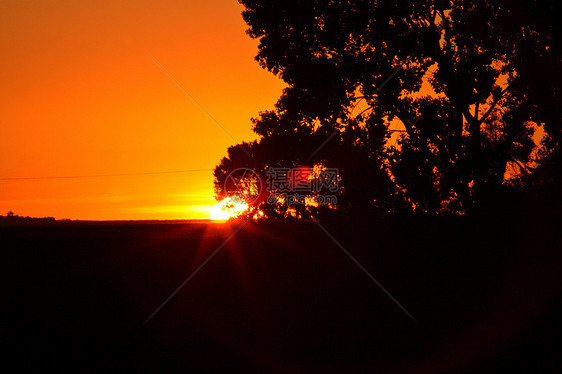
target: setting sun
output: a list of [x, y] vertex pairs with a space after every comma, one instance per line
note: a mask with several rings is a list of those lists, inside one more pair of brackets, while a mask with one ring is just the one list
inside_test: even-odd
[[210, 218], [213, 220], [226, 220], [237, 217], [248, 209], [248, 204], [236, 201], [229, 197], [227, 197], [221, 201], [211, 208], [210, 213]]

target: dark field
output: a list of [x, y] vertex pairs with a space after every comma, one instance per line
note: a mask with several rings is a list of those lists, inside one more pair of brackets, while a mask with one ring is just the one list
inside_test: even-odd
[[415, 323], [314, 223], [248, 223], [145, 325], [146, 318], [232, 234], [238, 224], [73, 225], [44, 227], [0, 227], [3, 260], [8, 288], [4, 334], [7, 372], [53, 368], [59, 371], [233, 372], [314, 373], [380, 372], [392, 373], [557, 373], [561, 367], [562, 306], [561, 299], [562, 253], [557, 235], [559, 220], [524, 224], [516, 221], [421, 218], [388, 218], [368, 223], [322, 224], [414, 317]]

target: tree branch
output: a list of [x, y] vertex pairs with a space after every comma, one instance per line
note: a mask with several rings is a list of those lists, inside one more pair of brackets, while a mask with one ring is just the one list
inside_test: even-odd
[[495, 107], [503, 97], [505, 93], [509, 90], [510, 86], [507, 86], [492, 103], [484, 115], [479, 119], [476, 117], [477, 122], [478, 120], [478, 125], [481, 125], [484, 121], [490, 114]]
[[532, 171], [537, 169], [523, 163], [516, 159], [512, 157], [510, 157], [510, 161], [514, 162], [519, 166], [521, 170], [525, 170], [525, 172], [529, 173], [534, 172]]

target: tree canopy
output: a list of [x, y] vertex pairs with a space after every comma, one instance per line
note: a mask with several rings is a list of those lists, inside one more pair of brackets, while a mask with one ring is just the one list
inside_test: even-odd
[[260, 41], [256, 59], [262, 67], [279, 76], [288, 86], [273, 109], [261, 113], [251, 122], [261, 140], [232, 147], [215, 171], [217, 196], [223, 196], [223, 179], [235, 165], [244, 165], [263, 173], [270, 166], [326, 165], [341, 170], [342, 185], [338, 206], [344, 209], [367, 207], [389, 210], [406, 209], [427, 212], [468, 212], [503, 193], [504, 188], [521, 189], [534, 171], [552, 163], [558, 171], [562, 130], [560, 123], [560, 27], [557, 22], [557, 1], [523, 0], [454, 1], [442, 0], [359, 0], [337, 1], [307, 0], [239, 0], [244, 6], [243, 17], [249, 26], [248, 35]]

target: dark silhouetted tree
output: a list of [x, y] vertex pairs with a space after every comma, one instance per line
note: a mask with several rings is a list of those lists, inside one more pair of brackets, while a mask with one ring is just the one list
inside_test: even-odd
[[[249, 26], [248, 35], [259, 40], [259, 51], [256, 58], [260, 65], [280, 77], [288, 84], [273, 111], [263, 112], [254, 122], [254, 131], [263, 138], [247, 146], [260, 166], [279, 164], [300, 165], [322, 163], [342, 169], [342, 208], [370, 205], [380, 206], [388, 210], [406, 207], [425, 212], [469, 211], [501, 194], [506, 185], [519, 186], [537, 169], [547, 162], [558, 164], [562, 139], [560, 120], [560, 29], [557, 25], [555, 1], [510, 0], [470, 1], [427, 0], [413, 1], [387, 0], [324, 1], [315, 0], [239, 0], [245, 7], [243, 17]], [[229, 152], [228, 159], [221, 161], [217, 177], [246, 154]]]

